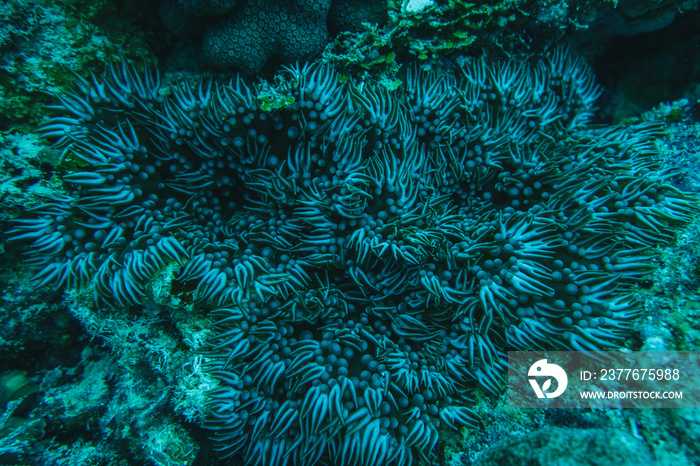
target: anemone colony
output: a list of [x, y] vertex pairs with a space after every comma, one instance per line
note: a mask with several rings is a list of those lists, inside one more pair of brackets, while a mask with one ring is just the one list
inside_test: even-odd
[[470, 61], [457, 77], [433, 71], [409, 70], [399, 92], [342, 80], [329, 66], [317, 65], [286, 68], [276, 90], [292, 105], [269, 111], [258, 89], [237, 78], [225, 84], [206, 80], [164, 89], [155, 72], [140, 73], [126, 64], [111, 66], [103, 76], [80, 81], [74, 94], [59, 96], [58, 115], [42, 129], [77, 169], [63, 178], [70, 194], [53, 197], [14, 224], [13, 239], [31, 242], [28, 261], [38, 268], [37, 282], [91, 290], [98, 305], [130, 306], [147, 300], [146, 284], [169, 262], [183, 265], [177, 279], [184, 297], [189, 296], [216, 319], [216, 336], [209, 343], [209, 370], [221, 383], [212, 393], [208, 425], [223, 455], [240, 455], [247, 464], [411, 464], [418, 454], [430, 461], [441, 426], [471, 426], [478, 422], [468, 395], [476, 388], [498, 393], [508, 349], [565, 348], [576, 351], [617, 345], [637, 312], [632, 288], [653, 269], [654, 246], [670, 240], [672, 225], [689, 219], [696, 201], [666, 183], [653, 161], [655, 126], [587, 128], [598, 89], [583, 62], [560, 50], [536, 63]]

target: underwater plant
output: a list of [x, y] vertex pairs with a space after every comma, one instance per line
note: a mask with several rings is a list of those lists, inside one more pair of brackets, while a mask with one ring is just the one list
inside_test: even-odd
[[593, 349], [619, 346], [638, 312], [633, 290], [654, 268], [655, 246], [671, 241], [674, 226], [689, 219], [698, 207], [695, 199], [666, 183], [670, 173], [657, 169], [653, 139], [662, 129], [649, 123], [625, 127], [592, 127], [590, 119], [599, 90], [585, 62], [561, 49], [535, 62], [471, 60], [456, 75], [410, 68], [399, 90], [341, 80], [335, 71], [322, 63], [285, 68], [273, 94], [284, 104], [270, 105], [270, 92], [237, 78], [223, 84], [209, 79], [162, 88], [157, 72], [120, 64], [78, 83], [74, 94], [58, 96], [57, 115], [41, 129], [61, 150], [64, 165], [76, 167], [63, 176], [69, 194], [52, 197], [13, 223], [12, 239], [29, 243], [27, 262], [38, 269], [36, 283], [92, 291], [97, 306], [133, 306], [149, 299], [147, 285], [167, 264], [180, 263], [177, 292], [204, 308], [215, 322], [215, 336], [208, 344], [207, 369], [220, 383], [212, 392], [207, 426], [223, 456], [239, 455], [246, 464], [412, 464], [418, 456], [430, 463], [438, 440], [438, 429], [478, 425], [470, 396], [475, 389], [499, 394], [508, 349]]

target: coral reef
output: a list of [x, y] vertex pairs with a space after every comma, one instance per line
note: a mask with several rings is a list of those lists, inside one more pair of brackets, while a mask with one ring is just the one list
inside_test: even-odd
[[[700, 333], [697, 325], [700, 307], [700, 242], [700, 221], [696, 216], [691, 223], [679, 231], [677, 243], [661, 250], [659, 269], [655, 272], [653, 285], [644, 291], [646, 318], [639, 326], [644, 344], [643, 350], [692, 351], [700, 345]], [[687, 98], [675, 102], [663, 103], [642, 115], [640, 121], [665, 121], [668, 127], [663, 138], [657, 142], [661, 169], [675, 169], [678, 173], [673, 180], [674, 185], [688, 192], [700, 192], [700, 161], [697, 156], [700, 145], [700, 128], [697, 109]]]
[[[152, 291], [154, 304], [140, 307], [137, 314], [127, 308], [104, 311], [90, 306], [93, 297], [76, 294], [64, 302], [61, 291], [48, 288], [34, 289], [26, 273], [12, 273], [9, 269], [13, 261], [8, 261], [0, 278], [3, 292], [0, 296], [1, 333], [0, 358], [3, 362], [0, 377], [0, 461], [4, 464], [98, 464], [125, 465], [135, 463], [187, 466], [194, 463], [196, 455], [206, 459], [206, 432], [196, 427], [201, 424], [206, 406], [205, 387], [213, 384], [211, 376], [202, 372], [196, 350], [201, 348], [201, 318], [187, 306], [178, 306], [164, 289]], [[39, 387], [39, 391], [18, 390], [2, 384], [9, 376], [13, 387], [22, 388], [21, 381], [27, 379]], [[167, 281], [156, 276], [152, 284], [160, 286]]]
[[[385, 25], [366, 24], [340, 31], [324, 51], [324, 59], [330, 62], [338, 69], [371, 77], [375, 74], [385, 72], [393, 76], [395, 72], [394, 60], [385, 60], [392, 55], [399, 64], [409, 63], [417, 58], [422, 60], [435, 59], [445, 63], [453, 62], [463, 56], [485, 54], [492, 57], [505, 57], [526, 53], [540, 52], [562, 43], [573, 44], [587, 56], [600, 55], [622, 35], [633, 36], [642, 32], [662, 30], [678, 17], [686, 22], [687, 38], [680, 40], [673, 38], [653, 39], [639, 48], [642, 62], [651, 48], [658, 48], [658, 61], [665, 60], [666, 65], [630, 71], [621, 71], [632, 80], [640, 80], [639, 74], [650, 73], [663, 73], [672, 80], [676, 70], [668, 67], [669, 63], [677, 60], [677, 68], [690, 62], [688, 58], [694, 51], [668, 53], [670, 48], [661, 46], [673, 41], [674, 48], [693, 47], [699, 3], [691, 1], [677, 2], [649, 0], [599, 0], [595, 1], [573, 0], [532, 1], [528, 0], [490, 0], [479, 2], [469, 2], [458, 0], [388, 0], [388, 19]], [[618, 62], [625, 63], [625, 54], [611, 57], [608, 67], [619, 68]], [[660, 85], [658, 80], [649, 86], [648, 80], [641, 89], [647, 89]], [[632, 42], [637, 45], [641, 36], [635, 36]], [[655, 105], [656, 100], [646, 105]]]
[[549, 463], [564, 464], [612, 466], [616, 465], [631, 466], [638, 464], [654, 464], [653, 458], [649, 450], [640, 440], [627, 433], [613, 430], [597, 429], [579, 429], [551, 428], [504, 440], [486, 453], [476, 462], [476, 466], [516, 466], [526, 464], [544, 465]]
[[[391, 0], [387, 2], [388, 20], [385, 25], [368, 23], [340, 32], [324, 51], [324, 59], [339, 69], [357, 74], [365, 70], [380, 71], [387, 69], [395, 72], [394, 59], [398, 54], [398, 62], [405, 63], [417, 58], [421, 60], [432, 58], [453, 59], [477, 50], [489, 51], [500, 46], [503, 40], [502, 36], [508, 28], [517, 29], [522, 28], [523, 10], [511, 2], [483, 2], [479, 5], [454, 0], [435, 2], [403, 2]], [[511, 51], [516, 47], [506, 46]]]
[[[4, 221], [15, 216], [23, 210], [41, 202], [44, 195], [60, 192], [62, 185], [60, 178], [56, 175], [53, 164], [57, 161], [54, 151], [47, 147], [44, 141], [36, 134], [0, 134], [0, 199], [5, 207], [0, 214], [0, 220]], [[5, 245], [0, 245], [1, 250]]]
[[491, 0], [482, 2], [466, 2], [458, 0], [411, 1], [388, 0], [388, 20], [385, 25], [377, 24], [364, 24], [341, 33], [332, 41], [324, 52], [324, 58], [339, 69], [361, 74], [364, 69], [376, 72], [388, 71], [393, 75], [393, 61], [386, 58], [393, 56], [400, 63], [409, 63], [415, 59], [426, 60], [431, 59], [454, 61], [465, 55], [484, 54], [503, 57], [533, 50], [543, 50], [559, 42], [567, 31], [573, 28], [581, 9], [596, 9], [601, 6], [596, 2], [582, 2], [582, 6], [574, 2], [544, 2]]
[[355, 31], [361, 29], [363, 23], [383, 25], [388, 18], [387, 14], [388, 0], [333, 0], [328, 16], [328, 26], [330, 33], [334, 35], [342, 31]]
[[[61, 2], [48, 1], [8, 0], [0, 4], [0, 126], [26, 124], [30, 127], [36, 126], [45, 116], [43, 106], [49, 103], [48, 93], [66, 87], [73, 81], [73, 73], [84, 75], [91, 70], [100, 70], [109, 59], [118, 59], [120, 55], [133, 59], [146, 54], [146, 34], [136, 25], [136, 20], [145, 13], [132, 6], [125, 5], [115, 6], [111, 0], [90, 1], [80, 0]], [[130, 15], [131, 22], [118, 21], [125, 15]]]
[[672, 240], [672, 226], [687, 221], [697, 208], [696, 200], [665, 182], [671, 173], [658, 170], [652, 138], [660, 133], [656, 124], [601, 128], [588, 127], [598, 89], [583, 61], [560, 49], [536, 62], [468, 60], [458, 76], [412, 68], [398, 91], [343, 81], [326, 65], [288, 67], [272, 93], [261, 94], [238, 77], [225, 84], [207, 80], [162, 89], [157, 73], [120, 64], [78, 83], [75, 93], [59, 96], [59, 113], [42, 130], [62, 150], [67, 194], [53, 197], [14, 222], [13, 240], [30, 242], [28, 263], [38, 268], [37, 283], [91, 291], [97, 304], [123, 308], [153, 300], [148, 287], [162, 269], [182, 267], [171, 286], [178, 298], [206, 309], [216, 324], [207, 348], [207, 369], [220, 383], [212, 392], [208, 425], [223, 455], [240, 455], [247, 464], [411, 464], [419, 456], [430, 462], [435, 453], [439, 427], [473, 426], [479, 422], [470, 395], [474, 390], [499, 393], [506, 349], [558, 348], [581, 350], [620, 345], [639, 310], [632, 290], [654, 270], [655, 246]]
[[209, 1], [195, 2], [186, 2], [174, 0], [164, 0], [161, 7], [161, 15], [166, 25], [175, 33], [183, 34], [192, 31], [194, 18], [190, 16], [216, 15], [214, 20], [207, 18], [203, 43], [204, 53], [211, 64], [218, 68], [225, 69], [233, 68], [248, 74], [253, 74], [259, 71], [271, 57], [279, 57], [286, 63], [307, 60], [321, 52], [328, 39], [326, 20], [330, 6], [330, 0], [261, 1], [257, 0], [240, 0], [233, 9], [234, 2], [213, 2]]

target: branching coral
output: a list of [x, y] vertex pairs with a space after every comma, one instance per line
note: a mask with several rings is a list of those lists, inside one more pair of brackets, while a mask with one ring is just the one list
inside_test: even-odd
[[547, 34], [546, 44], [558, 43], [560, 35], [566, 30], [568, 21], [573, 21], [567, 4], [560, 5], [555, 2], [534, 2], [491, 0], [479, 2], [469, 2], [457, 0], [387, 0], [387, 22], [369, 21], [358, 23], [358, 27], [343, 29], [324, 51], [324, 59], [340, 69], [351, 70], [355, 73], [371, 70], [377, 73], [384, 70], [394, 75], [394, 59], [400, 63], [412, 62], [416, 57], [422, 60], [432, 58], [452, 61], [462, 56], [485, 52], [491, 56], [517, 54], [519, 50], [531, 50], [538, 37]]
[[411, 464], [418, 455], [430, 463], [441, 426], [457, 428], [478, 423], [468, 394], [478, 388], [497, 394], [500, 388], [507, 349], [558, 348], [581, 350], [619, 345], [638, 310], [631, 291], [653, 269], [654, 247], [670, 240], [673, 225], [690, 219], [697, 201], [669, 185], [654, 163], [652, 139], [660, 128], [647, 124], [630, 127], [588, 128], [598, 89], [584, 63], [561, 50], [531, 65], [514, 60], [491, 64], [473, 59], [458, 77], [411, 69], [400, 91], [340, 81], [334, 71], [322, 64], [287, 68], [277, 92], [288, 104], [262, 110], [258, 90], [242, 81], [182, 83], [165, 96], [155, 73], [114, 65], [104, 77], [81, 81], [74, 95], [60, 96], [59, 112], [42, 130], [80, 168], [64, 177], [70, 196], [53, 198], [15, 223], [13, 238], [31, 242], [29, 262], [38, 267], [38, 282], [93, 289], [97, 303], [125, 306], [146, 300], [145, 283], [168, 262], [181, 262], [180, 291], [209, 310], [216, 323], [216, 336], [210, 343], [208, 368], [221, 384], [211, 392], [211, 415], [207, 425], [223, 455], [240, 455], [247, 464]]

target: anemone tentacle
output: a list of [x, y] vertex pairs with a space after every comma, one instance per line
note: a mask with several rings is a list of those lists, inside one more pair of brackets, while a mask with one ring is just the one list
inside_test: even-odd
[[673, 239], [673, 228], [696, 214], [699, 201], [667, 183], [673, 173], [658, 170], [652, 142], [661, 128], [648, 124], [600, 129], [587, 127], [600, 91], [583, 60], [560, 48], [537, 63], [467, 61], [459, 77], [412, 68], [398, 91], [345, 81], [327, 65], [311, 64], [286, 67], [275, 91], [281, 105], [261, 105], [271, 85], [252, 86], [239, 77], [223, 84], [208, 78], [163, 89], [157, 73], [124, 63], [111, 65], [104, 76], [78, 80], [74, 94], [58, 96], [58, 113], [40, 130], [79, 168], [63, 177], [68, 195], [53, 197], [15, 221], [9, 237], [29, 244], [27, 262], [37, 269], [36, 283], [91, 290], [98, 305], [131, 306], [148, 299], [148, 282], [170, 264], [179, 266], [177, 281], [183, 297], [208, 310], [216, 328], [207, 350], [206, 367], [220, 383], [210, 393], [208, 427], [222, 456], [239, 456], [248, 465], [307, 464], [412, 465], [417, 458], [433, 461], [440, 426], [473, 428], [480, 421], [470, 407], [473, 390], [499, 393], [508, 349], [592, 349], [618, 346], [639, 312], [632, 289], [654, 269], [655, 245]]

